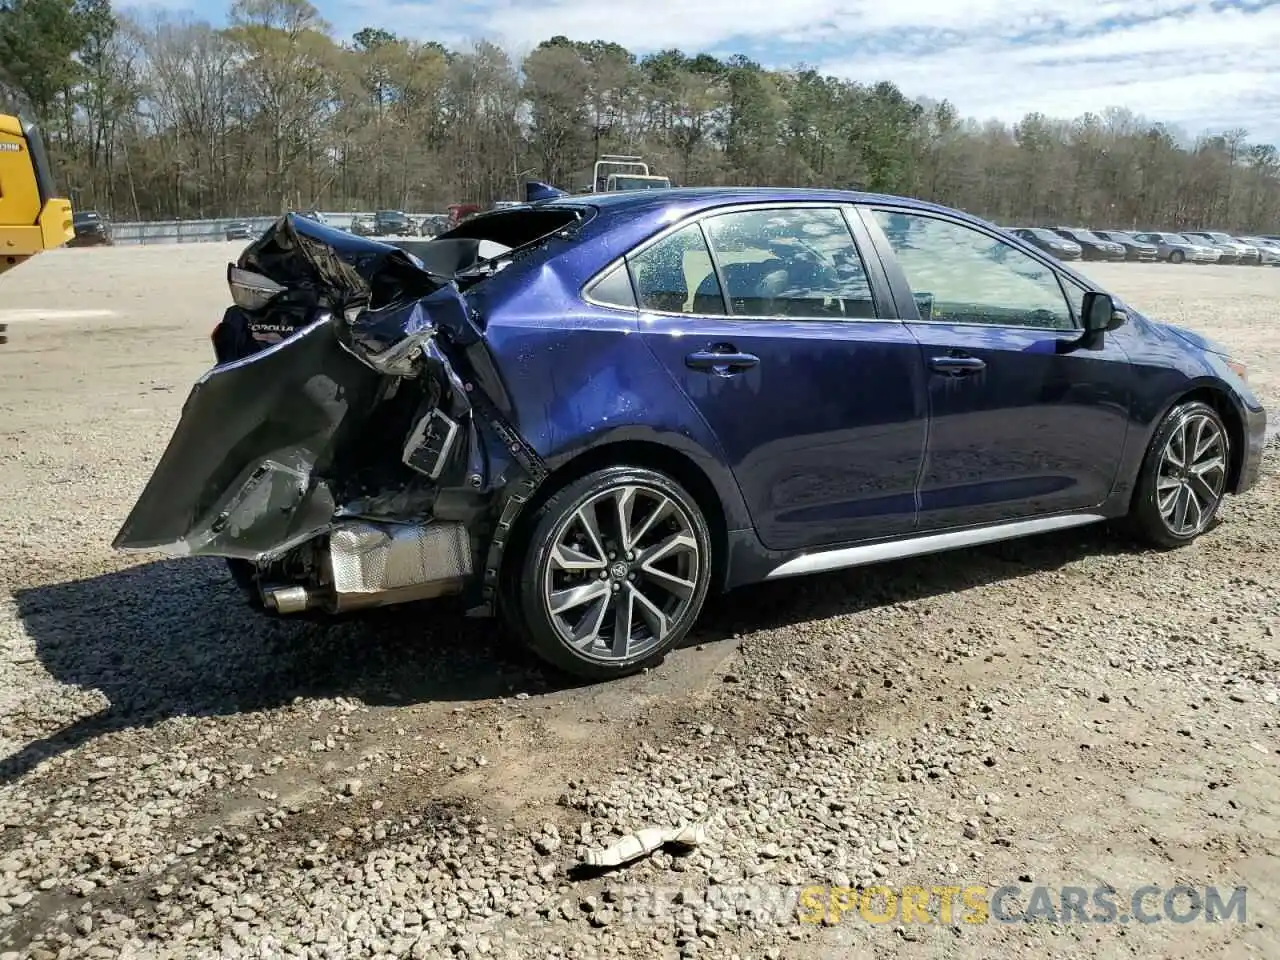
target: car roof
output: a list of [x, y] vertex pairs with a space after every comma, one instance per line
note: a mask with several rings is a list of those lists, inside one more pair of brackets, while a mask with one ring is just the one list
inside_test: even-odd
[[944, 213], [976, 223], [987, 222], [955, 209], [913, 198], [848, 190], [816, 188], [770, 187], [736, 187], [680, 187], [568, 195], [539, 201], [532, 206], [591, 206], [608, 215], [646, 213], [664, 207], [679, 208], [681, 214], [686, 215], [726, 205], [777, 202], [825, 202], [834, 203], [889, 204], [918, 210]]

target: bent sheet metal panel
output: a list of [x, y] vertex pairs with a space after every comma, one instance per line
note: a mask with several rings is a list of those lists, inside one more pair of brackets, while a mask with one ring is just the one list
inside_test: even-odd
[[243, 360], [211, 369], [193, 387], [171, 441], [115, 541], [116, 549], [159, 550], [175, 554], [212, 554], [250, 559], [328, 525], [334, 510], [333, 494], [322, 479], [347, 438], [359, 432], [378, 399], [385, 379], [341, 347], [328, 320], [321, 320], [289, 339]]

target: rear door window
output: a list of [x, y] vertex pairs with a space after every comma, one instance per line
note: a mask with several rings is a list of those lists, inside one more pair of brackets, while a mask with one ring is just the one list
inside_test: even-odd
[[725, 313], [724, 300], [701, 227], [696, 223], [690, 223], [627, 258], [633, 277], [635, 295], [640, 309], [654, 312], [721, 316]]
[[733, 316], [827, 319], [875, 318], [876, 310], [866, 272], [843, 213], [837, 207], [821, 208], [796, 207], [733, 212], [710, 216], [703, 222], [724, 283]]

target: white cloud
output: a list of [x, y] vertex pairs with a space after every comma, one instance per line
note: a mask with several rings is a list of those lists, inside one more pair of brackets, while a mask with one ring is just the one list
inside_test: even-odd
[[[1065, 117], [1116, 105], [1193, 131], [1243, 126], [1257, 138], [1280, 139], [1280, 7], [1268, 7], [1253, 14], [1231, 9], [1216, 12], [1203, 0], [1187, 13], [1188, 0], [930, 0], [652, 0], [603, 3], [598, 0], [498, 0], [470, 5], [363, 0], [364, 13], [398, 30], [492, 38], [517, 51], [554, 35], [615, 41], [639, 53], [675, 46], [687, 51], [749, 52], [769, 66], [786, 67], [803, 60], [833, 74], [864, 81], [891, 80], [912, 96], [948, 97], [966, 115], [1012, 121], [1033, 110]], [[1125, 26], [1122, 20], [1137, 16], [1147, 22]], [[1038, 40], [1014, 43], [1030, 34]]]
[[1275, 109], [1280, 90], [1280, 63], [1271, 52], [1280, 49], [1280, 8], [1271, 7], [1249, 17], [1236, 11], [1213, 12], [1206, 7], [1188, 16], [1120, 28], [1083, 38], [1014, 46], [1000, 39], [985, 39], [980, 26], [967, 32], [971, 41], [926, 57], [879, 56], [867, 59], [829, 61], [822, 66], [831, 72], [861, 80], [891, 78], [910, 95], [947, 96], [966, 114], [1012, 121], [1033, 110], [1060, 116], [1073, 116], [1111, 106], [1123, 106], [1149, 118], [1179, 124], [1192, 131], [1243, 126], [1256, 137], [1280, 140], [1280, 117]]

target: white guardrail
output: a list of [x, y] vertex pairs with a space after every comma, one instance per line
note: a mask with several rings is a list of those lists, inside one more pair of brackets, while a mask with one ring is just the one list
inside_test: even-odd
[[[258, 235], [275, 221], [276, 217], [226, 218], [133, 222], [129, 221], [112, 221], [112, 240], [117, 245], [216, 242], [225, 241], [228, 228], [235, 224], [248, 224], [254, 236]], [[321, 211], [326, 223], [340, 229], [349, 229], [352, 220], [357, 217], [373, 217], [373, 212], [333, 212]], [[407, 213], [415, 223], [425, 216], [438, 215], [429, 213]]]

